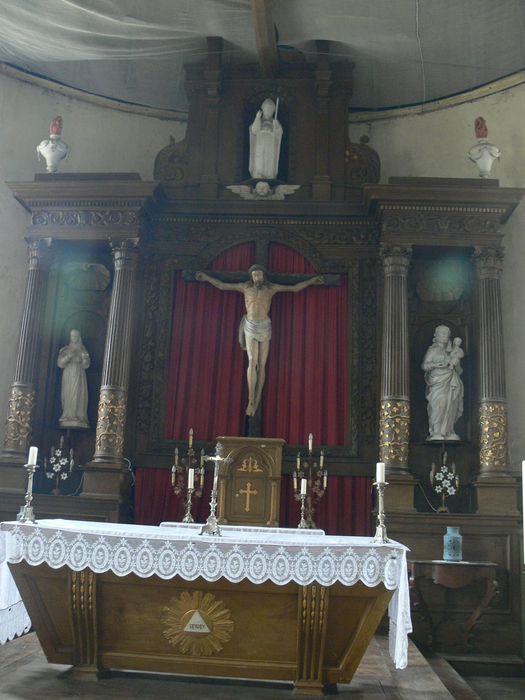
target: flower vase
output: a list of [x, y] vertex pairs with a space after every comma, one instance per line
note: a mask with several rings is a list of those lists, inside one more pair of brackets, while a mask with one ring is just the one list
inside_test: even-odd
[[453, 526], [447, 526], [447, 531], [443, 537], [443, 543], [444, 547], [443, 552], [443, 560], [447, 561], [456, 562], [462, 561], [462, 536], [459, 531], [459, 527]]

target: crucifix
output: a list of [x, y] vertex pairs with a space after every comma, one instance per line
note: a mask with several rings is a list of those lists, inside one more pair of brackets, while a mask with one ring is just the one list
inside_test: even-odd
[[244, 509], [246, 513], [250, 513], [250, 502], [251, 496], [255, 496], [258, 495], [258, 491], [255, 489], [252, 490], [252, 486], [251, 482], [247, 482], [245, 489], [241, 489], [239, 492], [240, 495], [246, 495], [246, 500]]
[[261, 412], [260, 407], [262, 392], [265, 380], [265, 370], [271, 339], [271, 322], [269, 316], [272, 298], [276, 293], [287, 292], [298, 292], [312, 285], [325, 285], [334, 286], [340, 284], [340, 275], [308, 275], [268, 273], [264, 265], [267, 258], [268, 241], [258, 241], [257, 250], [257, 263], [251, 266], [247, 273], [243, 272], [235, 272], [213, 271], [211, 275], [201, 271], [196, 272], [186, 271], [182, 274], [185, 280], [205, 281], [222, 290], [241, 292], [244, 296], [246, 312], [241, 321], [239, 336], [241, 347], [246, 351], [248, 358], [247, 378], [248, 388], [248, 405], [246, 409], [248, 420], [248, 436], [261, 436]]

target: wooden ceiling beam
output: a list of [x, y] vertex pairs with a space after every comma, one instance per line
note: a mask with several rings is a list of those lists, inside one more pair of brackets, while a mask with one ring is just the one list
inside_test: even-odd
[[276, 43], [274, 23], [272, 18], [271, 9], [271, 0], [252, 0], [252, 13], [255, 32], [260, 67], [264, 77], [274, 77], [278, 71], [278, 51]]

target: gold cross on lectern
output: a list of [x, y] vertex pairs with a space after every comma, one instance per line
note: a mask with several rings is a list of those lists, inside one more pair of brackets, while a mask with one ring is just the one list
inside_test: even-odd
[[240, 489], [239, 493], [246, 496], [246, 501], [244, 510], [248, 513], [250, 510], [250, 500], [251, 496], [254, 496], [258, 494], [258, 491], [255, 489], [252, 490], [252, 486], [251, 482], [247, 482], [245, 489]]

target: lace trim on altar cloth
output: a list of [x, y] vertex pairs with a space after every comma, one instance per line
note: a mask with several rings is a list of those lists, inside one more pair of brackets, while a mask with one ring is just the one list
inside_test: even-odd
[[31, 627], [31, 621], [24, 606], [23, 602], [20, 600], [7, 608], [0, 609], [0, 646], [11, 640], [28, 632]]
[[190, 581], [199, 578], [212, 582], [222, 578], [234, 583], [247, 580], [257, 585], [268, 580], [280, 586], [292, 582], [305, 586], [316, 582], [325, 587], [338, 582], [349, 587], [360, 581], [370, 588], [383, 583], [387, 589], [395, 591], [389, 607], [391, 654], [397, 668], [405, 668], [407, 653], [407, 632], [411, 631], [406, 554], [406, 548], [398, 543], [376, 544], [368, 538], [334, 537], [322, 535], [303, 537], [298, 532], [295, 537], [273, 535], [272, 539], [255, 534], [241, 533], [218, 538], [202, 537], [190, 530], [104, 524], [100, 529], [92, 523], [70, 523], [48, 521], [32, 525], [3, 522], [2, 529], [9, 532], [8, 545], [8, 561], [15, 563], [23, 560], [32, 565], [46, 564], [55, 569], [65, 566], [76, 571], [88, 568], [97, 573], [112, 572], [118, 576], [133, 574], [145, 578], [154, 575], [166, 580], [177, 576]]

